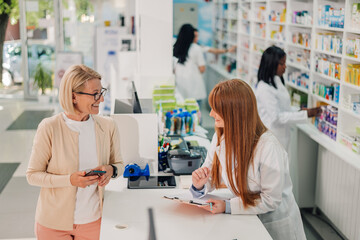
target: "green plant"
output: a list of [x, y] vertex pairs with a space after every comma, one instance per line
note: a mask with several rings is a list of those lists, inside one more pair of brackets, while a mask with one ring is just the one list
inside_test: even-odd
[[46, 71], [40, 62], [37, 66], [35, 72], [34, 79], [34, 84], [36, 84], [41, 90], [41, 94], [44, 95], [45, 93], [46, 88], [48, 88], [52, 89], [52, 81], [51, 74]]

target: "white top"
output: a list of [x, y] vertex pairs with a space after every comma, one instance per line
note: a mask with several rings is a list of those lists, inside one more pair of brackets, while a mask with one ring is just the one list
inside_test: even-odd
[[279, 141], [284, 147], [287, 151], [289, 146], [290, 136], [290, 124], [306, 122], [307, 116], [307, 111], [299, 111], [295, 108], [291, 107], [290, 96], [287, 89], [282, 83], [280, 77], [276, 76], [275, 75], [274, 79], [277, 89], [261, 80], [257, 86], [255, 93], [257, 100], [258, 111], [262, 121], [268, 129], [272, 131]]
[[[94, 121], [90, 114], [88, 121], [76, 121], [69, 119], [64, 113], [63, 115], [64, 119], [67, 125], [70, 129], [79, 133], [79, 171], [83, 171], [85, 170], [94, 168], [98, 166], [98, 161], [97, 157], [96, 144], [95, 128]], [[97, 183], [88, 187], [82, 188], [77, 188], [75, 211], [74, 212], [74, 224], [84, 224], [92, 222], [97, 220], [101, 217], [100, 202], [98, 191]]]
[[176, 83], [177, 90], [179, 91], [183, 98], [194, 98], [198, 100], [201, 100], [207, 97], [205, 85], [202, 75], [199, 70], [199, 66], [205, 66], [205, 61], [202, 48], [197, 43], [192, 43], [190, 47], [188, 52], [188, 56], [184, 64], [177, 63], [177, 58], [174, 58], [175, 73]]
[[[289, 166], [287, 153], [271, 132], [267, 131], [261, 136], [254, 153], [253, 166], [249, 166], [248, 177], [248, 187], [251, 191], [260, 193], [260, 198], [255, 206], [244, 209], [241, 198], [237, 197], [230, 199], [231, 210], [231, 214], [257, 214], [273, 239], [285, 239], [289, 240], [296, 239], [306, 239], [301, 218], [299, 209], [295, 201], [292, 191], [292, 184], [289, 173]], [[222, 180], [229, 190], [231, 191], [226, 170], [225, 147], [225, 140], [223, 139], [218, 147], [216, 132], [213, 137], [207, 157], [202, 167], [212, 168], [213, 157], [216, 152], [222, 167]], [[205, 194], [213, 190], [209, 180], [205, 186]], [[236, 175], [233, 175], [234, 180]]]

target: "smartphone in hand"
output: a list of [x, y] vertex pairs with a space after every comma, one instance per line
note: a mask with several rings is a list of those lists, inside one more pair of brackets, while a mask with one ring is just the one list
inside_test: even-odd
[[92, 170], [88, 171], [87, 170], [85, 176], [96, 176], [96, 175], [100, 177], [101, 176], [105, 174], [106, 172], [107, 171]]

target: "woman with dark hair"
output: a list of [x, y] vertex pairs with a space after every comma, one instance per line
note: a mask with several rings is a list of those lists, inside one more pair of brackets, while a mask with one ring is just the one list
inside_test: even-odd
[[213, 213], [250, 214], [257, 214], [273, 239], [285, 240], [300, 239], [306, 239], [304, 232], [299, 209], [295, 201], [292, 191], [292, 185], [289, 173], [289, 166], [287, 153], [276, 138], [264, 125], [260, 119], [257, 109], [256, 99], [251, 87], [242, 81], [234, 79], [219, 83], [214, 87], [209, 96], [209, 103], [212, 109], [209, 115], [215, 119], [215, 131], [208, 154], [202, 167], [192, 173], [192, 186], [190, 190], [194, 197], [202, 197], [216, 188], [217, 190], [224, 183], [234, 196], [229, 200], [219, 200], [209, 199], [210, 206], [201, 207]]
[[205, 84], [203, 80], [202, 75], [205, 71], [205, 61], [203, 53], [205, 50], [211, 53], [218, 54], [229, 52], [233, 52], [235, 50], [235, 46], [228, 49], [218, 49], [205, 47], [205, 48], [200, 47], [197, 43], [198, 39], [198, 31], [190, 24], [184, 24], [180, 29], [177, 39], [173, 47], [173, 55], [175, 58], [175, 73], [177, 90], [179, 91], [183, 98], [194, 98], [200, 103], [202, 99], [206, 98], [207, 93], [206, 92]]
[[284, 84], [284, 80], [283, 75], [286, 69], [286, 54], [280, 47], [272, 46], [265, 50], [262, 56], [258, 72], [258, 82], [256, 90], [256, 95], [259, 114], [266, 127], [273, 132], [285, 149], [288, 150], [290, 138], [290, 124], [305, 122], [308, 117], [313, 117], [321, 113], [321, 108], [315, 108], [299, 111], [291, 106], [290, 96]]

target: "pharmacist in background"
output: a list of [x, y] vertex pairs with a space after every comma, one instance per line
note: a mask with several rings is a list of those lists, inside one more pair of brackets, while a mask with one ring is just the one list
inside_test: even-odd
[[268, 129], [269, 128], [288, 152], [290, 137], [290, 124], [305, 122], [307, 118], [316, 116], [321, 114], [321, 108], [316, 108], [306, 109], [299, 111], [295, 108], [291, 106], [290, 96], [285, 86], [283, 75], [286, 69], [286, 54], [280, 47], [272, 46], [265, 50], [262, 56], [258, 72], [258, 80], [257, 87], [255, 91], [256, 95], [259, 114], [262, 121]]
[[218, 49], [205, 47], [203, 48], [197, 44], [198, 38], [198, 31], [190, 24], [184, 24], [180, 29], [177, 39], [173, 47], [174, 65], [176, 84], [177, 91], [181, 94], [184, 99], [188, 98], [192, 98], [196, 99], [200, 107], [201, 101], [207, 97], [206, 88], [202, 75], [205, 71], [206, 67], [205, 66], [204, 51], [216, 54], [220, 54], [230, 52], [234, 52], [236, 47], [234, 47], [227, 49]]

